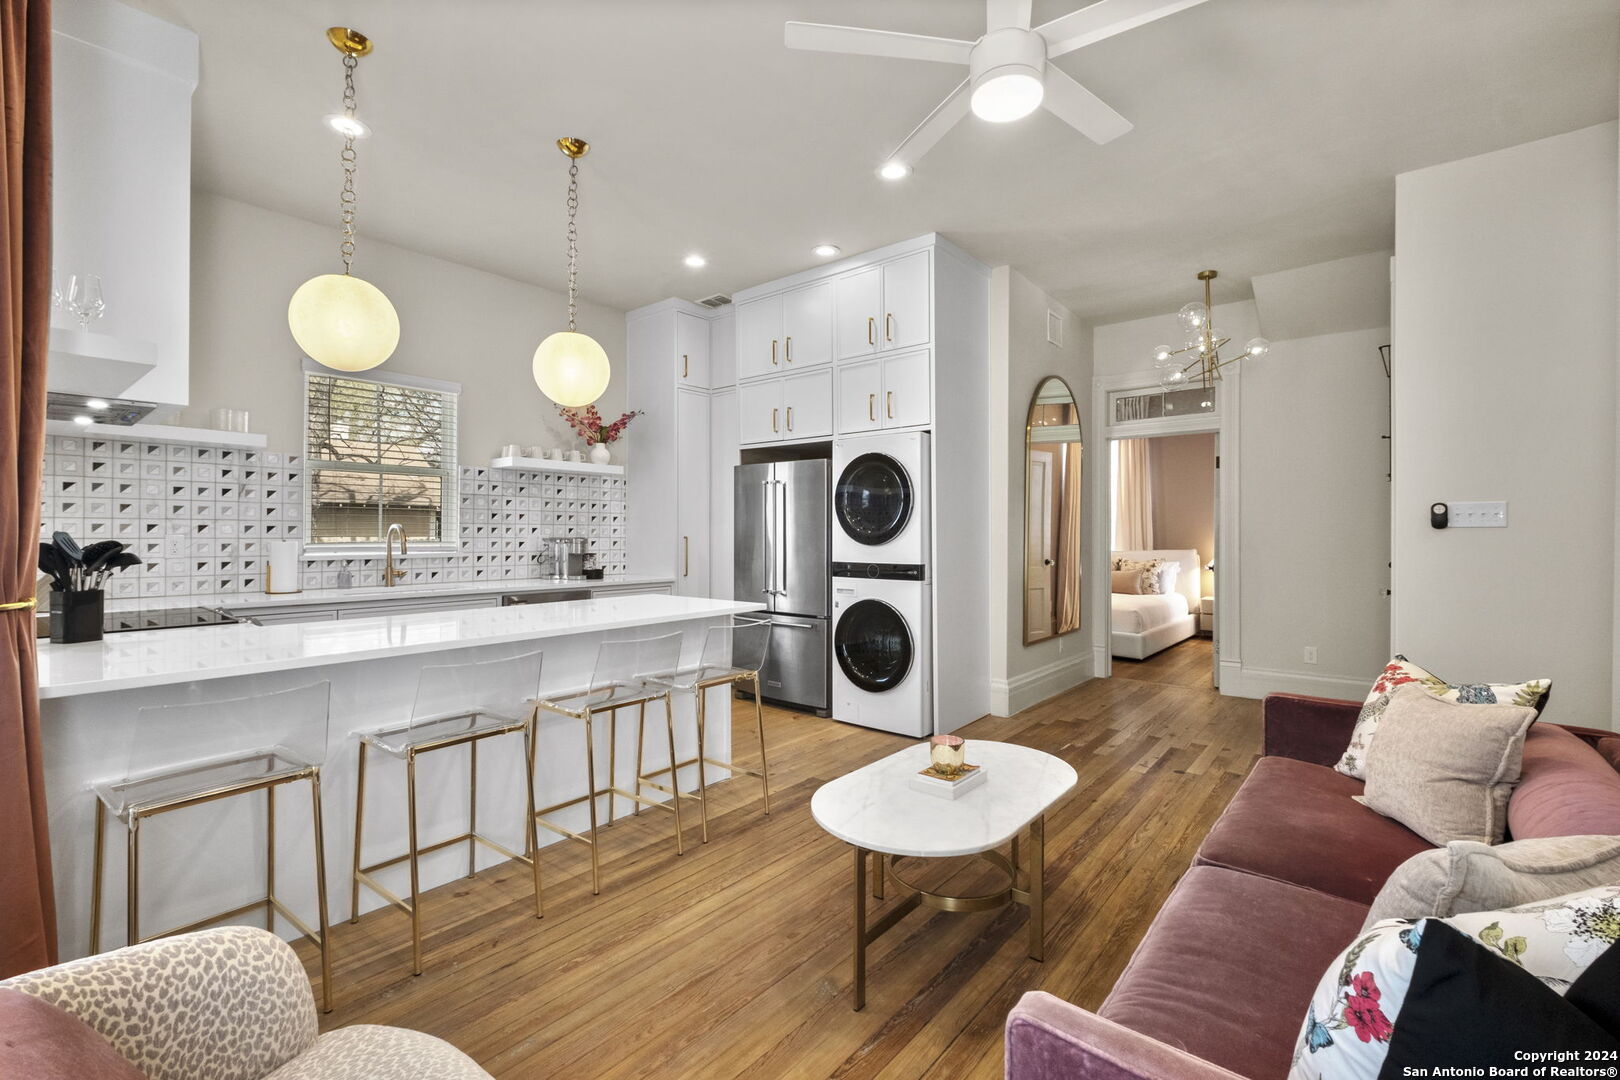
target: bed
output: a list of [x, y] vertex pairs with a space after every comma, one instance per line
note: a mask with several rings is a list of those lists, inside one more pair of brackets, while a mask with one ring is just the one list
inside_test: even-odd
[[1111, 652], [1114, 657], [1142, 660], [1196, 634], [1201, 601], [1202, 561], [1196, 550], [1161, 550], [1112, 551], [1112, 558], [1143, 560], [1158, 558], [1179, 563], [1181, 568], [1174, 593], [1158, 595], [1111, 594]]

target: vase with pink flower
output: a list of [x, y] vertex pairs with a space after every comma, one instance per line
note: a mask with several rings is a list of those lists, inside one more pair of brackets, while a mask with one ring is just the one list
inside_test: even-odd
[[611, 464], [609, 445], [621, 438], [629, 423], [638, 415], [640, 411], [628, 411], [611, 423], [605, 423], [593, 404], [578, 408], [558, 406], [558, 412], [575, 432], [581, 436], [590, 447], [590, 462], [599, 465]]

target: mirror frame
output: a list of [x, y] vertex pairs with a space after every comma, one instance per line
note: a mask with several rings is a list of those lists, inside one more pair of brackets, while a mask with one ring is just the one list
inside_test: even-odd
[[[1029, 562], [1022, 554], [1028, 542], [1031, 490], [1029, 449], [1031, 445], [1034, 409], [1040, 401], [1042, 389], [1051, 381], [1059, 382], [1067, 392], [1076, 409], [1076, 425], [1082, 437], [1078, 440], [1082, 448], [1082, 484], [1084, 465], [1084, 414], [1080, 403], [1067, 380], [1059, 375], [1051, 374], [1038, 378], [1027, 407], [1023, 446], [1025, 462], [1023, 495], [1024, 499], [1020, 530], [1021, 537], [1020, 558], [1023, 564], [1022, 585], [1019, 608], [1022, 644], [1026, 647], [1079, 632], [1085, 625], [1085, 609], [1082, 597], [1080, 624], [1070, 629], [1052, 633], [1038, 638], [1032, 638], [1029, 631], [1028, 604], [1030, 580]], [[1084, 572], [1084, 532], [1079, 569]], [[1082, 525], [1084, 520], [1084, 500], [1082, 495], [1081, 515]]]

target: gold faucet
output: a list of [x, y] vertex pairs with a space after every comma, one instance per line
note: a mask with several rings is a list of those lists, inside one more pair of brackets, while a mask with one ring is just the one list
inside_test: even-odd
[[389, 525], [386, 534], [386, 562], [384, 576], [384, 586], [393, 587], [398, 579], [406, 575], [405, 569], [395, 569], [394, 540], [397, 533], [400, 545], [399, 551], [401, 555], [408, 554], [408, 539], [401, 525], [396, 522]]

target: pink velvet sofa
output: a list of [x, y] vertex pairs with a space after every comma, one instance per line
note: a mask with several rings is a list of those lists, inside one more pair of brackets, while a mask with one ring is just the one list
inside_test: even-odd
[[[1286, 1075], [1308, 999], [1326, 967], [1358, 932], [1381, 885], [1402, 861], [1430, 846], [1411, 831], [1350, 799], [1364, 785], [1331, 769], [1349, 740], [1360, 704], [1275, 694], [1264, 701], [1264, 754], [1208, 835], [1102, 1006], [1094, 1014], [1040, 991], [1025, 994], [1005, 1022], [1006, 1076], [1011, 1080], [1279, 1080]], [[1514, 838], [1614, 832], [1620, 816], [1620, 783], [1613, 732], [1537, 724], [1526, 744], [1523, 777], [1509, 805], [1509, 829]]]

